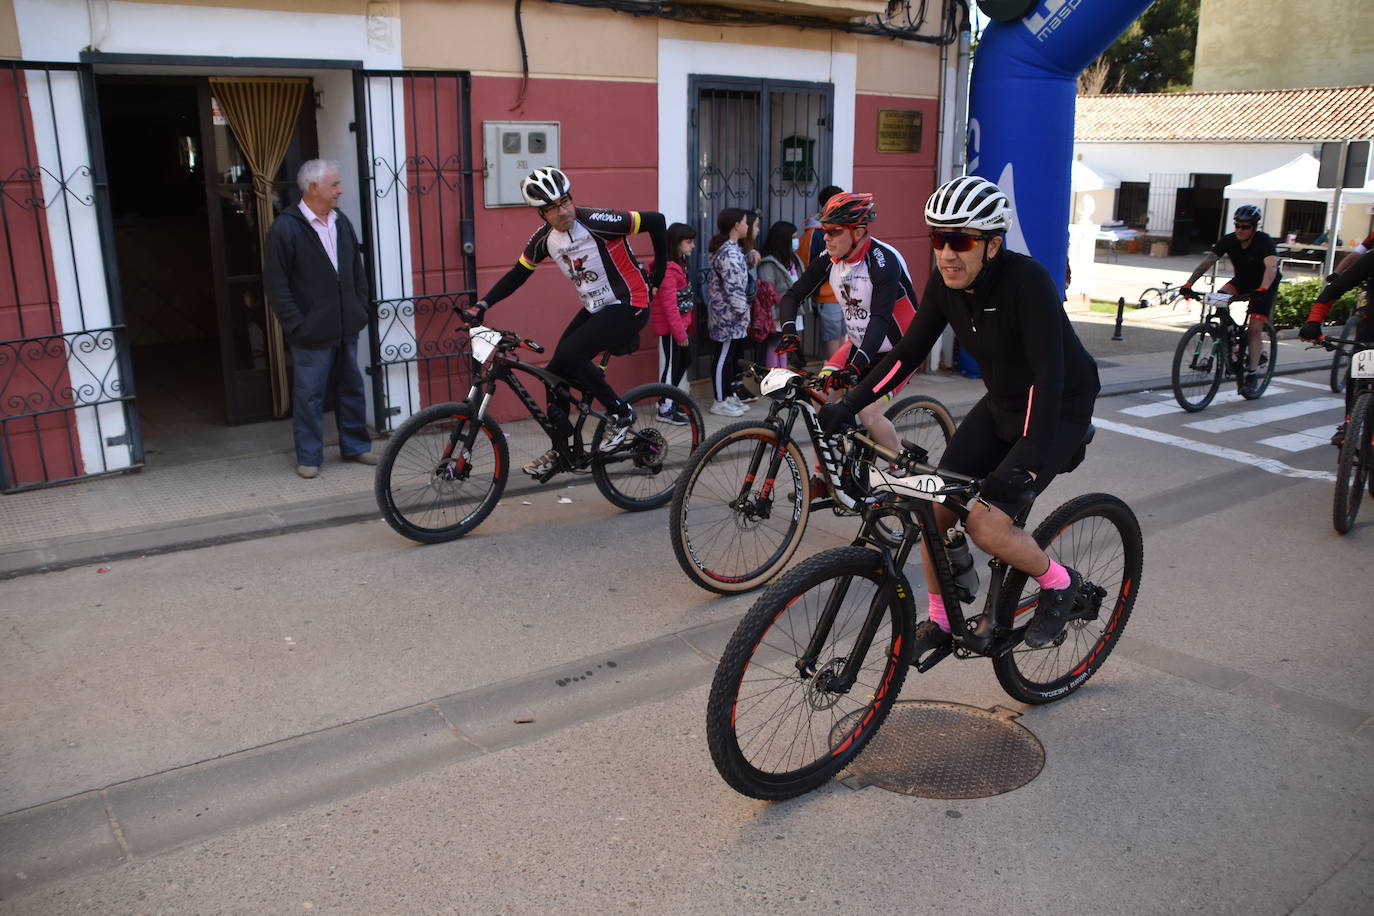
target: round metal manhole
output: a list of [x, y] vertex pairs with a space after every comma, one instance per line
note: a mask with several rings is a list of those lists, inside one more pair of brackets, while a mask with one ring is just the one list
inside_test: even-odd
[[1030, 731], [1011, 720], [1018, 714], [999, 707], [989, 710], [948, 702], [922, 700], [897, 702], [882, 727], [847, 771], [859, 784], [876, 786], [897, 793], [926, 798], [949, 799], [983, 798], [1006, 793], [1027, 784], [1041, 772], [1045, 759], [1044, 748]]

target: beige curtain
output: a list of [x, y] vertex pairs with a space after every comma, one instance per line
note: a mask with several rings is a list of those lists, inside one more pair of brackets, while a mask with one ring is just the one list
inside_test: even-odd
[[[228, 78], [210, 77], [211, 88], [251, 170], [256, 204], [260, 251], [265, 255], [267, 234], [273, 219], [273, 179], [289, 146], [309, 84], [309, 79]], [[286, 350], [281, 328], [273, 312], [268, 306], [266, 331], [268, 363], [275, 416], [284, 416], [288, 411], [290, 399], [286, 370]]]

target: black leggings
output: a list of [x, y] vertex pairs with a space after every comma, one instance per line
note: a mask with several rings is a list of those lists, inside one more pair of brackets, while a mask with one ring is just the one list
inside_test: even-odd
[[740, 376], [737, 362], [748, 342], [748, 338], [739, 338], [722, 342], [713, 372], [713, 381], [715, 401], [723, 401], [736, 391]]
[[691, 345], [677, 345], [670, 333], [659, 337], [659, 382], [680, 387], [690, 363]]
[[[547, 366], [548, 370], [563, 377], [599, 401], [609, 410], [618, 412], [620, 404], [618, 396], [607, 381], [603, 370], [594, 361], [601, 352], [626, 346], [647, 323], [649, 316], [648, 309], [636, 309], [624, 304], [613, 304], [593, 314], [581, 308], [563, 333]], [[549, 415], [566, 435], [572, 434], [568, 419], [569, 400], [567, 391], [551, 389], [549, 399]]]

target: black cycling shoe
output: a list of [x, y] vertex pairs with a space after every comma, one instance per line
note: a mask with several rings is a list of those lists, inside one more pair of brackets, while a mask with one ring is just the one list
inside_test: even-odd
[[1065, 588], [1053, 590], [1042, 589], [1038, 595], [1035, 615], [1025, 629], [1024, 642], [1032, 648], [1043, 648], [1053, 643], [1064, 630], [1073, 616], [1075, 600], [1082, 583], [1082, 575], [1069, 568], [1070, 583]]
[[951, 636], [931, 620], [927, 619], [917, 624], [913, 636], [913, 653], [911, 657], [914, 663], [929, 651], [946, 646], [951, 642]]
[[1330, 439], [1330, 443], [1338, 448], [1343, 447], [1346, 430], [1346, 423], [1342, 421], [1336, 428]]
[[1241, 390], [1242, 395], [1247, 396], [1253, 396], [1259, 391], [1259, 373], [1255, 371], [1250, 371], [1246, 373]]

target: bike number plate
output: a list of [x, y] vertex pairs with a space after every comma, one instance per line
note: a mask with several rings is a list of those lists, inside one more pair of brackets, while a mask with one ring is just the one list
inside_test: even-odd
[[479, 325], [469, 329], [473, 355], [476, 360], [484, 363], [496, 348], [501, 336], [499, 331]]
[[1350, 374], [1352, 378], [1363, 379], [1374, 379], [1374, 350], [1362, 350], [1352, 355]]
[[793, 370], [779, 367], [771, 369], [766, 373], [760, 384], [760, 390], [763, 395], [770, 395], [785, 388], [789, 382], [801, 374]]
[[919, 475], [908, 477], [896, 477], [879, 468], [871, 468], [869, 476], [870, 491], [879, 492], [890, 492], [901, 497], [917, 498], [935, 502], [945, 502], [946, 496], [938, 492], [946, 486], [945, 481], [936, 475]]

